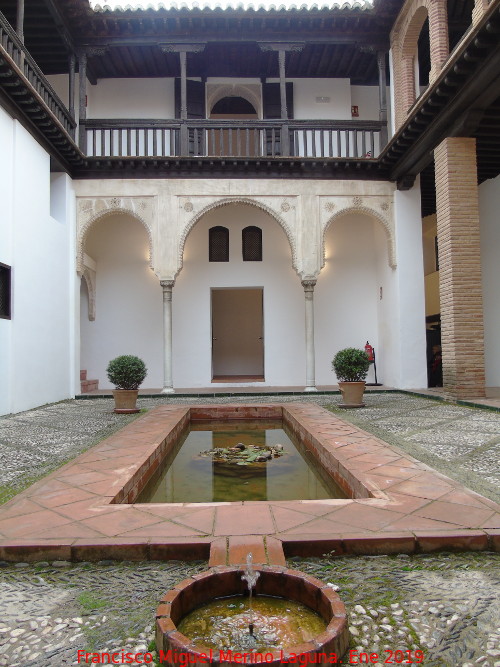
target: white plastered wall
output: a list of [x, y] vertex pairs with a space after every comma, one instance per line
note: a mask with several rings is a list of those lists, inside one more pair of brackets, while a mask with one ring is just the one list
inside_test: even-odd
[[90, 230], [86, 239], [85, 249], [96, 265], [96, 297], [95, 320], [89, 320], [87, 285], [80, 288], [83, 295], [80, 311], [81, 353], [80, 368], [87, 370], [88, 379], [99, 379], [99, 388], [112, 388], [105, 373], [109, 361], [118, 355], [127, 354], [137, 355], [145, 361], [148, 371], [144, 386], [156, 388], [162, 387], [162, 292], [158, 279], [149, 267], [149, 236], [142, 224], [131, 216], [123, 213], [118, 213], [99, 220]]
[[[131, 79], [99, 79], [96, 85], [87, 84], [87, 118], [99, 118], [174, 119], [175, 112], [174, 78]], [[294, 118], [306, 120], [324, 119], [343, 120], [351, 120], [351, 105], [357, 105], [359, 109], [359, 120], [379, 120], [379, 97], [378, 86], [350, 86], [350, 79], [323, 78], [301, 79], [286, 79], [294, 85]], [[216, 85], [234, 86], [250, 86], [259, 90], [260, 84], [259, 79], [210, 77], [207, 81], [207, 91]], [[47, 77], [49, 82], [62, 101], [68, 106], [68, 75], [52, 75]], [[75, 107], [78, 108], [78, 73], [75, 77]], [[257, 113], [262, 117], [262, 106], [258, 104]], [[279, 82], [279, 79], [270, 78], [269, 82]], [[388, 105], [391, 99], [388, 91]], [[207, 104], [207, 116], [210, 110]], [[321, 97], [323, 101], [316, 100]]]
[[[13, 181], [14, 153], [14, 122], [0, 107], [0, 144], [3, 148], [0, 152], [0, 200], [2, 204], [2, 214], [0, 220], [0, 262], [11, 267], [13, 263]], [[0, 414], [12, 413], [12, 397], [11, 393], [12, 373], [11, 346], [12, 336], [12, 320], [0, 319]]]
[[88, 101], [87, 118], [98, 118], [171, 119], [175, 117], [174, 93], [174, 78], [153, 78], [151, 79], [100, 79], [95, 86], [87, 85]]
[[[337, 351], [346, 347], [363, 348], [367, 340], [379, 351], [379, 316], [378, 308], [380, 281], [379, 275], [388, 264], [386, 236], [379, 222], [364, 214], [349, 213], [332, 222], [325, 234], [325, 265], [320, 274], [315, 291], [316, 374], [317, 385], [329, 385], [336, 382], [335, 374], [331, 369], [331, 362]], [[381, 361], [377, 360], [378, 374], [383, 380], [382, 356]], [[371, 371], [368, 381], [374, 381]]]
[[483, 292], [486, 387], [500, 387], [500, 356], [498, 340], [498, 333], [500, 329], [500, 299], [498, 286], [500, 285], [500, 264], [499, 260], [500, 232], [499, 212], [500, 208], [500, 176], [480, 184], [479, 191], [482, 272]]
[[392, 348], [398, 361], [390, 374], [387, 382], [397, 387], [410, 389], [427, 387], [425, 321], [425, 286], [424, 279], [420, 185], [418, 178], [413, 188], [407, 191], [394, 191], [394, 207], [396, 231], [396, 254], [398, 258], [398, 269], [385, 294], [394, 294], [398, 308], [389, 314], [386, 302], [383, 307], [391, 321], [391, 330], [386, 332], [387, 336], [386, 340], [381, 342], [381, 346]]
[[[290, 79], [294, 85], [294, 118], [307, 120], [322, 119], [333, 119], [340, 120], [351, 119], [351, 92], [349, 79]], [[330, 99], [327, 103], [315, 101], [317, 97], [325, 97]]]
[[[16, 121], [0, 110], [2, 141], [0, 164], [0, 180], [3, 190], [2, 228], [1, 261], [12, 266], [12, 320], [1, 320], [0, 333], [2, 344], [2, 357], [7, 357], [5, 364], [8, 373], [3, 374], [4, 362], [2, 358], [0, 404], [2, 413], [17, 412], [36, 406], [72, 397], [74, 384], [74, 312], [73, 289], [75, 279], [74, 262], [74, 220], [73, 193], [70, 179], [65, 174], [53, 178], [51, 184], [49, 157], [27, 131]], [[52, 208], [57, 214], [57, 219], [50, 216], [52, 197]]]

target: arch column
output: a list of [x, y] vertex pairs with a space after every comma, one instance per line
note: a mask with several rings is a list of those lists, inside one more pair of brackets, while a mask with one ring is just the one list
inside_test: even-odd
[[306, 353], [306, 384], [305, 391], [310, 392], [318, 391], [315, 385], [315, 360], [314, 337], [314, 288], [316, 284], [316, 279], [307, 279], [300, 282], [304, 288], [305, 304], [305, 331]]
[[174, 392], [172, 376], [172, 291], [175, 281], [171, 280], [161, 280], [160, 283], [162, 287], [163, 295], [163, 340], [164, 362], [164, 375], [162, 393], [165, 394]]

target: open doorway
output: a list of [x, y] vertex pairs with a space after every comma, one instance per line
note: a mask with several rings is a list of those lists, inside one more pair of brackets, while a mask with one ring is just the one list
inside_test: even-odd
[[254, 121], [258, 119], [257, 111], [249, 101], [239, 96], [229, 96], [221, 99], [211, 108], [210, 119], [217, 119], [225, 121], [233, 121], [231, 127], [211, 130], [207, 138], [209, 155], [246, 156], [255, 156], [260, 154], [260, 130], [250, 128], [244, 124], [245, 119]]
[[212, 288], [211, 293], [212, 342], [212, 382], [235, 382], [264, 381], [264, 347], [263, 324], [263, 288]]

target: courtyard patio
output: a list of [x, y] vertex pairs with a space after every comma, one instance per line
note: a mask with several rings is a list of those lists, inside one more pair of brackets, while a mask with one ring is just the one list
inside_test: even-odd
[[[426, 653], [425, 665], [499, 665], [500, 653], [499, 633], [494, 620], [500, 615], [494, 592], [498, 582], [498, 556], [490, 551], [498, 542], [498, 526], [487, 527], [489, 542], [484, 542], [485, 530], [475, 523], [491, 523], [500, 480], [497, 466], [500, 437], [500, 413], [397, 393], [371, 393], [363, 410], [345, 412], [338, 409], [339, 395], [301, 396], [300, 403], [330, 407], [334, 421], [336, 417], [351, 421], [373, 442], [384, 441], [392, 451], [434, 469], [441, 484], [445, 474], [453, 487], [440, 495], [458, 494], [458, 484], [468, 487], [457, 506], [463, 504], [465, 498], [474, 499], [465, 515], [474, 527], [461, 526], [470, 539], [455, 545], [434, 540], [425, 551], [455, 547], [481, 550], [467, 553], [412, 553], [422, 546], [394, 556], [357, 555], [354, 560], [344, 555], [346, 541], [318, 542], [318, 551], [304, 560], [284, 541], [289, 564], [338, 585], [349, 610], [353, 648], [376, 650], [419, 647]], [[242, 530], [232, 523], [218, 529], [212, 508], [178, 508], [163, 526], [177, 526], [183, 535], [163, 535], [164, 552], [150, 553], [151, 562], [130, 563], [141, 553], [89, 550], [88, 546], [116, 542], [118, 532], [141, 531], [140, 527], [114, 522], [113, 535], [101, 530], [106, 512], [94, 513], [92, 527], [82, 513], [86, 534], [75, 538], [82, 546], [78, 560], [100, 562], [70, 564], [71, 550], [45, 554], [41, 563], [27, 543], [21, 517], [31, 518], [30, 535], [56, 543], [61, 532], [69, 531], [68, 506], [82, 510], [88, 498], [72, 498], [58, 506], [59, 488], [52, 497], [18, 495], [4, 510], [24, 502], [23, 512], [0, 515], [2, 545], [20, 540], [15, 566], [3, 560], [0, 575], [2, 618], [0, 625], [0, 665], [76, 665], [77, 648], [146, 650], [151, 637], [153, 613], [158, 597], [181, 578], [207, 567], [208, 548], [188, 555], [200, 558], [199, 562], [182, 562], [183, 555], [166, 549], [171, 544], [209, 541], [206, 520], [212, 525], [211, 540], [220, 547], [212, 550], [212, 559], [237, 558], [241, 547]], [[141, 424], [128, 416], [114, 415], [110, 399], [100, 398], [83, 401], [68, 401], [0, 419], [1, 492], [4, 500], [48, 472], [57, 475], [75, 463], [73, 459], [104, 438], [116, 438], [115, 431], [130, 422], [133, 429]], [[258, 546], [258, 539], [279, 539], [290, 533], [295, 544], [306, 544], [317, 537], [318, 521], [330, 540], [335, 531], [334, 514], [344, 509], [331, 505], [317, 517], [308, 507], [272, 506], [267, 520], [255, 513], [255, 504], [248, 508], [256, 520], [243, 531], [255, 536], [252, 549]], [[168, 412], [177, 412], [183, 406], [201, 403], [199, 397], [139, 398], [140, 407], [146, 410], [163, 405]], [[431, 518], [422, 515], [419, 496], [412, 495], [415, 506], [406, 513], [422, 522], [451, 521], [446, 515]], [[297, 402], [297, 396], [265, 396], [265, 404]], [[140, 512], [131, 505], [110, 505], [113, 515], [124, 516], [123, 509]], [[60, 518], [50, 527], [36, 521], [47, 512]], [[203, 403], [237, 403], [237, 397], [204, 398]], [[245, 396], [241, 402], [260, 404], [264, 398]], [[125, 619], [119, 608], [134, 609], [130, 617]], [[359, 533], [370, 527], [355, 524], [359, 543]], [[80, 480], [74, 493], [90, 493], [81, 487]], [[162, 526], [158, 516], [148, 526]], [[156, 591], [150, 577], [161, 582]], [[113, 556], [127, 560], [124, 564], [113, 561]], [[158, 562], [173, 556], [180, 560]], [[455, 514], [449, 526], [455, 530]], [[357, 501], [379, 503], [380, 499]], [[91, 485], [103, 480], [86, 480]]]

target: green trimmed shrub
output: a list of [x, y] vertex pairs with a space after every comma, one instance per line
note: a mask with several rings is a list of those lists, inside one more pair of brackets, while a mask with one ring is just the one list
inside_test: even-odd
[[107, 375], [110, 381], [118, 389], [134, 390], [139, 388], [147, 374], [147, 369], [145, 363], [138, 357], [130, 355], [122, 355], [109, 362], [107, 369]]
[[338, 381], [345, 382], [355, 382], [364, 381], [367, 375], [370, 364], [367, 353], [363, 350], [355, 348], [346, 348], [336, 353], [332, 363], [332, 369], [335, 371]]

